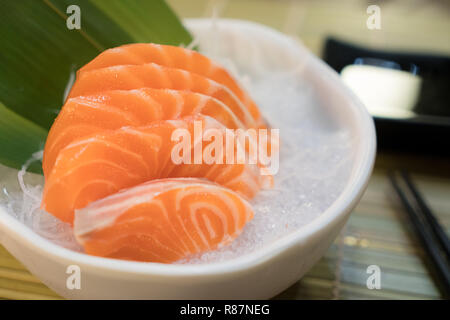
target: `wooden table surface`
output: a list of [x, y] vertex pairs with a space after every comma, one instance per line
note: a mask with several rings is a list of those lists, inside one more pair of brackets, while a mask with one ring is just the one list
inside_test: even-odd
[[[282, 299], [440, 299], [439, 293], [427, 270], [425, 255], [398, 200], [394, 195], [386, 175], [387, 170], [399, 168], [407, 169], [446, 229], [450, 231], [450, 159], [439, 159], [425, 156], [390, 154], [384, 153], [378, 155], [375, 169], [366, 192], [340, 236], [323, 257], [304, 278], [276, 297]], [[406, 1], [389, 1], [380, 3], [382, 15], [382, 30], [370, 31], [365, 27], [367, 2], [358, 0], [316, 0], [312, 1], [282, 0], [236, 0], [224, 1], [192, 0], [168, 0], [169, 4], [183, 17], [211, 16], [213, 2], [221, 8], [221, 16], [248, 19], [263, 23], [300, 38], [315, 54], [320, 55], [324, 37], [331, 34], [366, 45], [391, 49], [411, 49], [450, 53], [450, 39], [447, 34], [450, 29], [450, 10], [445, 1], [435, 1], [430, 6], [426, 0]], [[59, 297], [32, 275], [0, 245], [0, 299], [58, 299]], [[368, 275], [366, 271], [369, 265], [378, 265], [381, 270], [381, 290], [369, 290], [366, 285]]]

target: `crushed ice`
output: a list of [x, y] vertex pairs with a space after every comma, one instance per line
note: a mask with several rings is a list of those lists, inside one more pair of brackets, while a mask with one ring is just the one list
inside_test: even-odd
[[75, 239], [70, 225], [62, 222], [50, 214], [40, 209], [43, 186], [43, 176], [25, 172], [30, 164], [35, 161], [41, 161], [43, 152], [39, 151], [34, 154], [22, 167], [19, 171], [8, 168], [0, 165], [0, 173], [1, 179], [0, 186], [2, 193], [0, 196], [0, 205], [4, 207], [8, 213], [15, 217], [21, 222], [32, 229], [41, 236], [61, 246], [78, 251], [82, 251], [82, 249]]

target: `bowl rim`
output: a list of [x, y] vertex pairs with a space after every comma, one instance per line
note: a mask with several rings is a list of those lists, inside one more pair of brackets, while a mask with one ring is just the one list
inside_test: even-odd
[[[373, 120], [362, 103], [358, 99], [340, 80], [338, 74], [306, 49], [299, 46], [306, 55], [310, 63], [327, 75], [327, 81], [332, 84], [344, 94], [348, 102], [346, 107], [351, 110], [361, 131], [359, 144], [356, 148], [354, 164], [349, 179], [340, 195], [327, 209], [309, 223], [261, 248], [242, 256], [225, 261], [190, 265], [154, 263], [119, 260], [92, 256], [62, 247], [42, 237], [13, 217], [0, 206], [0, 225], [2, 232], [27, 246], [32, 250], [55, 260], [65, 260], [81, 266], [88, 267], [92, 270], [137, 274], [138, 275], [169, 276], [183, 276], [187, 277], [223, 275], [257, 267], [276, 257], [290, 247], [303, 243], [314, 235], [324, 231], [331, 224], [348, 213], [360, 199], [368, 183], [374, 164], [376, 148], [376, 138]], [[238, 19], [219, 19], [221, 24], [235, 24], [246, 29], [268, 34], [284, 41], [288, 36], [261, 24]], [[210, 19], [187, 19], [188, 24], [205, 21]], [[5, 236], [0, 234], [0, 241]]]

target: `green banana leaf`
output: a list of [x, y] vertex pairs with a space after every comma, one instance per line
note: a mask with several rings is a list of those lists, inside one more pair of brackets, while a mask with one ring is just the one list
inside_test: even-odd
[[[47, 131], [33, 122], [17, 114], [5, 107], [3, 103], [0, 102], [0, 144], [1, 148], [0, 157], [0, 162], [5, 165], [13, 167], [19, 167], [24, 164], [26, 160], [35, 152], [43, 148], [44, 141], [47, 135]], [[28, 168], [31, 171], [39, 173], [41, 170], [39, 165], [35, 162]], [[26, 154], [27, 159], [23, 159]]]
[[[127, 43], [138, 42], [151, 42], [176, 45], [189, 44], [193, 39], [165, 2], [160, 0], [2, 0], [0, 5], [0, 91], [0, 163], [19, 169], [33, 153], [43, 146], [46, 135], [61, 107], [68, 87], [73, 79], [77, 70], [105, 49]], [[67, 19], [73, 15], [73, 11], [66, 12], [69, 5], [77, 5], [80, 9], [80, 29], [69, 29], [66, 24]], [[33, 171], [39, 171], [35, 165]]]

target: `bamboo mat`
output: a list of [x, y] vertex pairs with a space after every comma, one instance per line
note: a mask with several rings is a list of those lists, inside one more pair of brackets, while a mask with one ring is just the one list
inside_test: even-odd
[[[443, 172], [450, 172], [450, 163], [448, 159], [441, 160], [403, 156], [395, 156], [384, 154], [377, 158], [375, 169], [366, 192], [339, 237], [319, 262], [298, 282], [276, 297], [276, 299], [439, 299], [440, 295], [425, 266], [424, 253], [416, 238], [405, 213], [399, 202], [394, 196], [386, 175], [387, 169], [404, 167], [412, 172], [412, 176], [442, 224], [450, 231], [450, 176], [442, 177]], [[59, 299], [58, 295], [53, 292], [32, 275], [0, 245], [0, 299]], [[366, 272], [368, 265], [378, 265], [381, 270], [381, 290], [369, 290], [365, 284], [369, 275]]]
[[44, 285], [35, 277], [3, 247], [0, 244], [0, 298], [7, 299], [29, 299], [33, 300], [38, 299], [42, 300], [55, 299], [61, 299], [58, 295]]
[[[376, 168], [371, 178], [367, 191], [359, 204], [353, 212], [346, 226], [339, 237], [324, 256], [302, 280], [295, 284], [277, 297], [281, 299], [437, 299], [442, 298], [425, 265], [425, 254], [399, 201], [395, 196], [387, 178], [385, 169]], [[448, 198], [450, 191], [450, 180], [427, 175], [413, 174], [414, 179], [438, 218], [449, 233], [450, 229], [450, 202]], [[369, 290], [365, 284], [369, 275], [366, 271], [369, 265], [378, 265], [381, 270], [381, 290]]]

